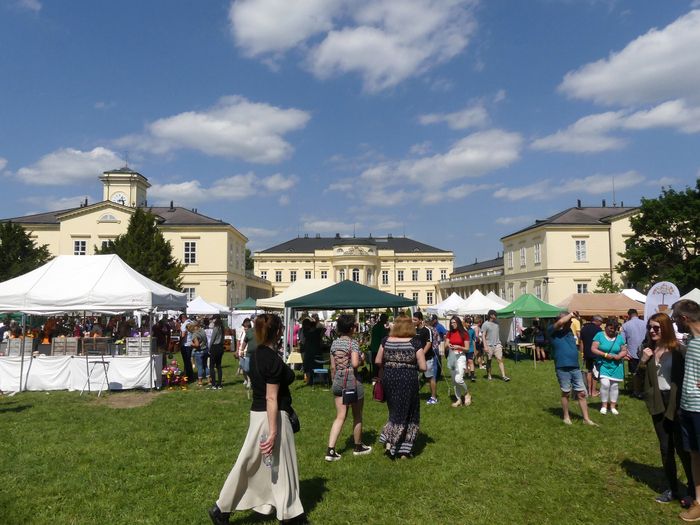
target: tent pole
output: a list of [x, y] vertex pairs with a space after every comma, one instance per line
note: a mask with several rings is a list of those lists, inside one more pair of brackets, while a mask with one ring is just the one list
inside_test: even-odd
[[151, 346], [152, 346], [153, 340], [154, 313], [152, 309], [149, 312], [149, 354], [150, 358], [149, 369], [149, 392], [151, 392], [153, 387], [154, 375], [154, 369], [153, 354]]
[[[25, 352], [25, 348], [26, 336], [25, 332], [26, 328], [26, 314], [22, 312], [22, 338], [21, 351], [20, 353], [21, 357], [20, 370], [19, 387], [19, 391], [22, 392], [23, 388], [23, 373]], [[8, 349], [9, 347], [9, 341], [8, 343]]]

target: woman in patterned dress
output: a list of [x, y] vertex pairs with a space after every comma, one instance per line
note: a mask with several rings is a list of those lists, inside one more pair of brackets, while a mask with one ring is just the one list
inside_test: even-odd
[[398, 456], [403, 459], [412, 457], [412, 451], [418, 431], [420, 422], [419, 384], [418, 371], [425, 371], [427, 367], [421, 341], [417, 339], [411, 318], [399, 315], [395, 320], [388, 337], [382, 341], [374, 363], [383, 367], [382, 383], [389, 412], [389, 417], [378, 440], [385, 445], [386, 452], [392, 459]]

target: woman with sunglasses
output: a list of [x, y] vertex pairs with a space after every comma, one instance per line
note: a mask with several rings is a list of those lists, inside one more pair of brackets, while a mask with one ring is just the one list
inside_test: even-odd
[[619, 393], [619, 383], [624, 380], [624, 358], [627, 354], [627, 347], [623, 338], [618, 332], [619, 323], [617, 319], [610, 317], [605, 324], [605, 330], [596, 334], [593, 340], [591, 350], [593, 354], [599, 356], [598, 362], [600, 367], [600, 380], [601, 384], [600, 391], [602, 406], [600, 410], [601, 414], [607, 414], [609, 405], [610, 412], [614, 415], [618, 415], [617, 404]]
[[642, 379], [644, 398], [658, 438], [662, 462], [669, 488], [655, 498], [658, 503], [668, 503], [679, 498], [677, 471], [675, 455], [679, 456], [688, 481], [688, 495], [681, 500], [681, 506], [688, 507], [694, 498], [694, 487], [689, 454], [683, 448], [681, 441], [681, 432], [678, 414], [685, 364], [685, 350], [677, 341], [671, 320], [666, 313], [657, 313], [651, 316], [647, 324], [647, 346], [643, 349], [636, 375]]

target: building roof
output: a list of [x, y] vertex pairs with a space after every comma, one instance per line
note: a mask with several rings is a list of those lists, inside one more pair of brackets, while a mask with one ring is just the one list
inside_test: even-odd
[[456, 275], [491, 268], [502, 267], [504, 263], [504, 258], [501, 256], [494, 259], [478, 262], [468, 265], [458, 267], [454, 268], [454, 269], [451, 275]]
[[[219, 219], [214, 219], [201, 214], [195, 211], [180, 207], [149, 207], [149, 210], [155, 215], [163, 219], [160, 225], [169, 226], [202, 226], [227, 225], [229, 224]], [[99, 205], [109, 201], [102, 201], [90, 206], [73, 208], [18, 217], [5, 219], [0, 220], [0, 222], [10, 221], [21, 224], [32, 225], [48, 225], [59, 224], [59, 217], [62, 215]]]
[[589, 225], [605, 225], [610, 223], [613, 219], [639, 209], [638, 207], [571, 207], [546, 219], [539, 219], [533, 224], [525, 228], [502, 237], [501, 240], [545, 225], [568, 225], [572, 226]]
[[317, 250], [327, 250], [339, 245], [370, 245], [375, 246], [379, 249], [388, 249], [398, 253], [451, 253], [447, 250], [443, 250], [405, 237], [360, 237], [354, 238], [338, 237], [308, 237], [298, 237], [259, 252], [264, 254], [285, 253], [313, 253]]

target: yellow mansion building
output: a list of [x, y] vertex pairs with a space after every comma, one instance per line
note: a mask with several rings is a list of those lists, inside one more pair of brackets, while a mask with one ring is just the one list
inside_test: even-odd
[[103, 201], [93, 204], [85, 204], [74, 208], [7, 219], [23, 226], [38, 245], [46, 245], [52, 255], [92, 255], [96, 246], [100, 247], [126, 232], [130, 218], [137, 207], [146, 207], [156, 216], [159, 229], [172, 247], [174, 257], [186, 265], [182, 275], [184, 292], [191, 298], [200, 295], [208, 301], [231, 306], [243, 301], [247, 296], [260, 297], [269, 296], [269, 283], [245, 273], [245, 249], [248, 239], [231, 224], [202, 215], [196, 211], [174, 206], [164, 207], [148, 207], [147, 202], [147, 191], [150, 185], [144, 175], [126, 168], [105, 172], [99, 177], [103, 185]]
[[449, 277], [453, 270], [454, 254], [450, 251], [441, 249], [404, 237], [383, 237], [345, 238], [336, 233], [335, 237], [306, 236], [296, 238], [254, 254], [254, 272], [256, 276], [271, 281], [275, 295], [285, 290], [292, 282], [302, 279], [327, 279], [338, 282], [348, 279], [391, 293], [416, 300], [421, 309], [439, 302], [438, 282]]

